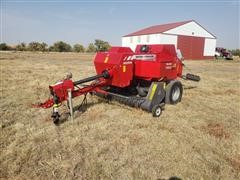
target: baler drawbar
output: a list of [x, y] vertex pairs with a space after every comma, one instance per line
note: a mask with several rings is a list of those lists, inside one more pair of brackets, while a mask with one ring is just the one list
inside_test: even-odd
[[[72, 98], [90, 93], [110, 100], [114, 100], [124, 104], [151, 112], [154, 117], [159, 117], [161, 114], [165, 104], [175, 104], [181, 101], [183, 90], [181, 82], [176, 79], [181, 78], [188, 80], [199, 81], [201, 77], [191, 74], [182, 75], [183, 62], [177, 56], [174, 45], [138, 45], [134, 53], [129, 47], [113, 47], [107, 52], [98, 52], [95, 57], [94, 62], [97, 75], [93, 76], [73, 82], [71, 73], [68, 74], [65, 79], [62, 80], [53, 85], [49, 86], [51, 98], [44, 102], [33, 106], [35, 107], [48, 108], [53, 107], [52, 119], [54, 123], [58, 123], [60, 119], [60, 115], [58, 109], [62, 102], [66, 101], [70, 102]], [[90, 82], [90, 84], [84, 84]]]

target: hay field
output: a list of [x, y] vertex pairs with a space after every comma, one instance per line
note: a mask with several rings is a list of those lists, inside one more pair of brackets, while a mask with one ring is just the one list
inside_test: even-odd
[[[51, 109], [46, 110], [31, 108], [31, 104], [44, 100], [49, 97], [48, 86], [64, 76], [67, 71], [72, 71], [74, 81], [94, 74], [94, 67], [91, 60], [94, 55], [85, 55], [70, 53], [40, 53], [0, 52], [1, 80], [0, 116], [1, 120], [0, 133], [0, 179], [7, 179], [136, 179], [168, 179], [173, 176], [183, 179], [240, 179], [240, 62], [239, 58], [232, 61], [185, 61], [187, 67], [186, 71], [200, 75], [202, 79], [200, 83], [183, 81], [184, 91], [182, 102], [174, 106], [168, 105], [160, 118], [153, 118], [150, 113], [124, 106], [114, 102], [108, 103], [94, 96], [88, 96], [89, 108], [83, 113], [75, 111], [75, 118], [73, 122], [69, 120], [58, 126], [54, 125], [51, 120]], [[81, 102], [81, 98], [76, 98], [74, 102], [75, 106]], [[61, 111], [66, 113], [66, 106], [62, 106]]]

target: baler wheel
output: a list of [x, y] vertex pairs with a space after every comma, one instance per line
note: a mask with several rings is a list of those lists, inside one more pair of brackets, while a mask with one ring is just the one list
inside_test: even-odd
[[172, 81], [168, 84], [167, 85], [165, 91], [166, 91], [165, 102], [167, 104], [176, 104], [181, 101], [183, 90], [183, 89], [182, 85], [180, 81], [175, 80], [173, 81]]
[[159, 105], [155, 105], [152, 109], [152, 113], [153, 117], [159, 117], [161, 115], [162, 111], [162, 107]]

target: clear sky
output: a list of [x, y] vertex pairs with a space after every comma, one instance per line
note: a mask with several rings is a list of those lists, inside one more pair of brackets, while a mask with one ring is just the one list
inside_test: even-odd
[[51, 45], [54, 41], [62, 40], [71, 44], [80, 43], [86, 46], [97, 38], [110, 42], [111, 45], [121, 45], [121, 38], [122, 36], [143, 28], [154, 25], [189, 20], [195, 20], [217, 37], [217, 46], [229, 48], [240, 48], [240, 43], [239, 28], [240, 24], [239, 20], [240, 12], [239, 13], [240, 4], [239, 0], [190, 0], [165, 0], [139, 1], [131, 0], [103, 1], [91, 0], [87, 1], [65, 0], [33, 0], [29, 1], [25, 0], [1, 0], [1, 42], [5, 42], [9, 44], [16, 44], [22, 42], [28, 43], [32, 41], [46, 42]]

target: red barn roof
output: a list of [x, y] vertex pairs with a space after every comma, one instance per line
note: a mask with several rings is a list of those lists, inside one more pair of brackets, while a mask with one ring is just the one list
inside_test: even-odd
[[195, 20], [190, 20], [188, 21], [178, 22], [166, 24], [152, 26], [138, 31], [132, 33], [124, 36], [122, 37], [133, 36], [141, 35], [152, 34], [161, 33], [177, 27], [193, 21]]

